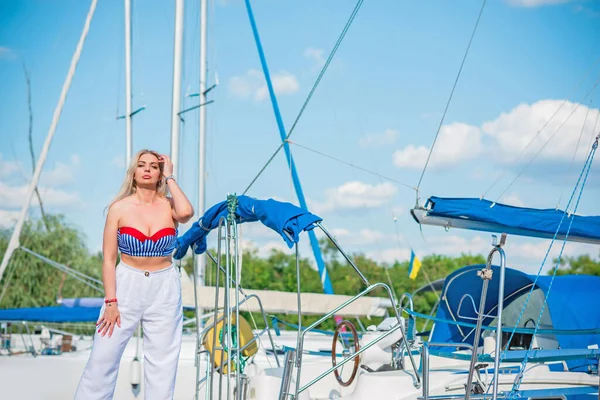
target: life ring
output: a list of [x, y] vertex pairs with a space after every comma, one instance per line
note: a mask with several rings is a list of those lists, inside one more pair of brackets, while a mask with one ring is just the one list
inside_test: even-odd
[[[221, 312], [217, 317], [217, 324], [206, 331], [203, 338], [203, 345], [210, 355], [215, 368], [220, 370], [223, 374], [227, 373], [227, 359], [228, 349], [226, 348], [227, 344], [224, 328], [225, 318]], [[236, 323], [236, 314], [231, 314], [231, 347], [238, 347], [235, 342], [237, 336], [237, 332], [239, 332], [240, 341], [239, 348], [242, 348], [254, 339], [254, 334], [248, 322], [241, 316], [239, 318], [239, 323]], [[254, 341], [241, 351], [241, 356], [245, 357], [249, 357], [257, 353], [258, 349], [257, 341]], [[214, 318], [210, 317], [207, 321], [208, 326], [212, 325]], [[237, 370], [232, 358], [231, 365], [233, 371]]]

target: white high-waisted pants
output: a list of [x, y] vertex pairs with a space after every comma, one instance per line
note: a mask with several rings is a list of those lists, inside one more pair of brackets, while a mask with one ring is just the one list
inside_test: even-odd
[[[181, 283], [178, 270], [172, 265], [168, 268], [153, 272], [136, 269], [121, 262], [116, 269], [116, 290], [121, 321], [121, 327], [116, 326], [111, 337], [101, 335], [96, 331], [90, 357], [85, 368], [75, 396], [75, 400], [90, 400], [113, 399], [121, 357], [140, 320], [143, 328], [144, 378], [145, 400], [171, 400], [173, 396], [182, 336], [182, 314]], [[104, 307], [101, 308], [100, 317], [104, 312]]]

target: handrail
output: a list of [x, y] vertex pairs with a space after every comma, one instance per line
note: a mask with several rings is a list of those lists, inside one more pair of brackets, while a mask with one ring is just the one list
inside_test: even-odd
[[[356, 300], [364, 296], [375, 289], [381, 287], [385, 289], [393, 304], [393, 298], [391, 290], [387, 284], [381, 283], [376, 283], [369, 286], [360, 293], [338, 306], [305, 329], [300, 335], [299, 345], [297, 349], [298, 354], [297, 359], [297, 368], [301, 370], [301, 363], [302, 351], [305, 335], [314, 328], [337, 313], [339, 311]], [[393, 307], [395, 312], [398, 324], [392, 328], [393, 330], [400, 329], [402, 333], [402, 339], [405, 344], [407, 349], [409, 348], [407, 342], [405, 330], [397, 308]], [[295, 399], [303, 391], [313, 384], [322, 379], [325, 375], [321, 375], [300, 389], [300, 373], [298, 373], [298, 378], [296, 381]], [[408, 355], [410, 360], [415, 374], [413, 385], [418, 389], [421, 385], [421, 381], [415, 361], [411, 352], [409, 350]], [[383, 338], [388, 336], [390, 331], [376, 339], [357, 353], [361, 354], [364, 348], [369, 348], [371, 343], [376, 343]], [[350, 357], [341, 362], [338, 366], [343, 365], [354, 357]], [[327, 371], [327, 374], [337, 368], [334, 368]]]
[[[352, 360], [377, 343], [393, 333], [397, 330], [402, 328], [401, 324], [397, 324], [391, 329], [379, 337], [370, 342], [366, 345], [360, 348], [360, 350], [350, 356], [334, 366], [333, 366], [325, 372], [315, 378], [310, 382], [300, 388], [297, 392], [295, 398], [297, 398], [298, 394], [302, 392], [335, 370], [336, 370]], [[300, 382], [297, 382], [297, 388]]]
[[473, 353], [475, 351], [473, 346], [467, 343], [443, 343], [425, 342], [422, 346], [421, 354], [422, 366], [422, 385], [423, 395], [422, 400], [430, 400], [429, 393], [429, 347], [443, 347], [464, 348], [470, 349]]
[[[366, 285], [371, 285], [367, 279], [358, 268], [350, 258], [341, 248], [338, 244], [334, 237], [324, 228], [320, 222], [316, 222], [316, 224], [325, 234], [331, 241], [338, 250], [357, 273], [361, 279]], [[392, 305], [394, 302], [392, 296]]]
[[[416, 324], [415, 317], [409, 314], [406, 325], [406, 332], [407, 337], [406, 346], [406, 351], [410, 353], [410, 348], [408, 345], [408, 341], [414, 344], [414, 331]], [[405, 299], [408, 299], [408, 306], [411, 312], [414, 310], [413, 298], [411, 294], [406, 292], [401, 295], [397, 305], [398, 311], [401, 314], [404, 309], [403, 305]], [[400, 361], [401, 365], [403, 368], [404, 343], [406, 342], [403, 341], [401, 346], [399, 346], [393, 359], [395, 364], [397, 363], [401, 355], [402, 359]]]
[[406, 292], [402, 294], [398, 302], [398, 306], [401, 312], [404, 308], [403, 305], [405, 297], [407, 300], [408, 298], [410, 310], [412, 311], [414, 310], [414, 306], [413, 299], [411, 294], [407, 292]]

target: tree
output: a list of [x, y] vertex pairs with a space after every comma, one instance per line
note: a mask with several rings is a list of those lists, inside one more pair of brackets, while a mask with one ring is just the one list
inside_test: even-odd
[[[560, 265], [556, 275], [582, 274], [589, 275], [600, 276], [600, 261], [593, 260], [589, 255], [580, 255], [577, 257], [570, 257], [566, 256], [561, 258]], [[550, 270], [549, 274], [553, 273]]]
[[[60, 215], [46, 215], [44, 221], [40, 220], [28, 221], [24, 224], [21, 234], [21, 245], [58, 263], [66, 265], [87, 275], [101, 280], [102, 258], [100, 254], [90, 255], [84, 243], [84, 236], [78, 229], [67, 224], [64, 217]], [[56, 299], [64, 274], [60, 271], [38, 258], [21, 250], [14, 252], [8, 267], [0, 284], [1, 308], [18, 307], [31, 307], [56, 305]], [[62, 297], [103, 296], [98, 291], [69, 276], [65, 280], [62, 289]], [[5, 253], [10, 236], [10, 232], [3, 229], [0, 233], [0, 255]], [[50, 227], [49, 231], [45, 227], [45, 223]]]

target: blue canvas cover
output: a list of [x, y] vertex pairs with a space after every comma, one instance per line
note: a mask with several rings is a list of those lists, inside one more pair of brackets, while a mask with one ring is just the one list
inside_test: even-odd
[[558, 228], [558, 237], [563, 237], [569, 228], [569, 224], [573, 221], [569, 233], [569, 239], [600, 243], [600, 216], [584, 216], [567, 214], [561, 225], [560, 222], [564, 212], [556, 209], [537, 209], [511, 206], [492, 202], [486, 199], [472, 198], [444, 198], [432, 196], [428, 200], [425, 205], [429, 217], [449, 218], [451, 226], [468, 229], [487, 231], [545, 238], [553, 238]]
[[75, 306], [71, 307], [55, 306], [49, 307], [22, 308], [4, 309], [0, 309], [0, 321], [20, 321], [65, 323], [66, 322], [95, 322], [99, 319], [100, 307], [87, 307]]
[[[539, 276], [535, 287], [542, 290], [547, 300], [545, 313], [549, 313], [554, 330], [587, 330], [596, 332], [573, 335], [555, 333], [561, 349], [585, 349], [590, 345], [600, 345], [600, 309], [597, 305], [598, 293], [600, 289], [600, 277], [584, 275], [568, 275], [564, 276], [556, 276], [550, 290], [551, 276]], [[457, 270], [448, 276], [442, 292], [443, 299], [440, 303], [436, 318], [473, 324], [477, 315], [473, 306], [467, 306], [465, 300], [460, 310], [460, 318], [458, 314], [459, 304], [463, 295], [467, 293], [471, 295], [478, 310], [481, 297], [482, 279], [477, 275], [477, 271], [483, 269], [486, 265], [474, 265]], [[505, 268], [504, 309], [519, 296], [512, 295], [516, 292], [528, 293], [536, 277], [514, 269]], [[437, 321], [430, 342], [461, 342], [473, 344], [473, 329], [468, 327], [459, 328], [454, 324]], [[493, 278], [489, 283], [484, 314], [496, 315], [499, 286], [499, 267], [492, 266]], [[587, 362], [569, 361], [570, 369]], [[491, 317], [483, 319], [483, 325], [488, 325], [493, 321]], [[513, 326], [503, 328], [510, 333]], [[526, 321], [520, 321], [521, 326]]]
[[94, 307], [99, 308], [103, 306], [104, 302], [104, 297], [82, 297], [80, 298], [65, 298], [60, 301], [61, 306], [66, 307]]
[[[299, 233], [313, 229], [316, 223], [323, 220], [319, 217], [290, 203], [282, 202], [271, 199], [265, 200], [258, 200], [248, 196], [238, 196], [238, 205], [235, 213], [237, 223], [260, 221], [266, 226], [279, 233], [290, 248], [299, 241]], [[195, 244], [194, 250], [195, 254], [201, 254], [207, 250], [206, 238], [210, 231], [218, 227], [221, 218], [226, 218], [228, 214], [227, 201], [223, 201], [208, 209], [205, 213], [185, 234], [178, 238], [177, 247], [174, 256], [176, 260], [184, 257], [190, 245]]]

